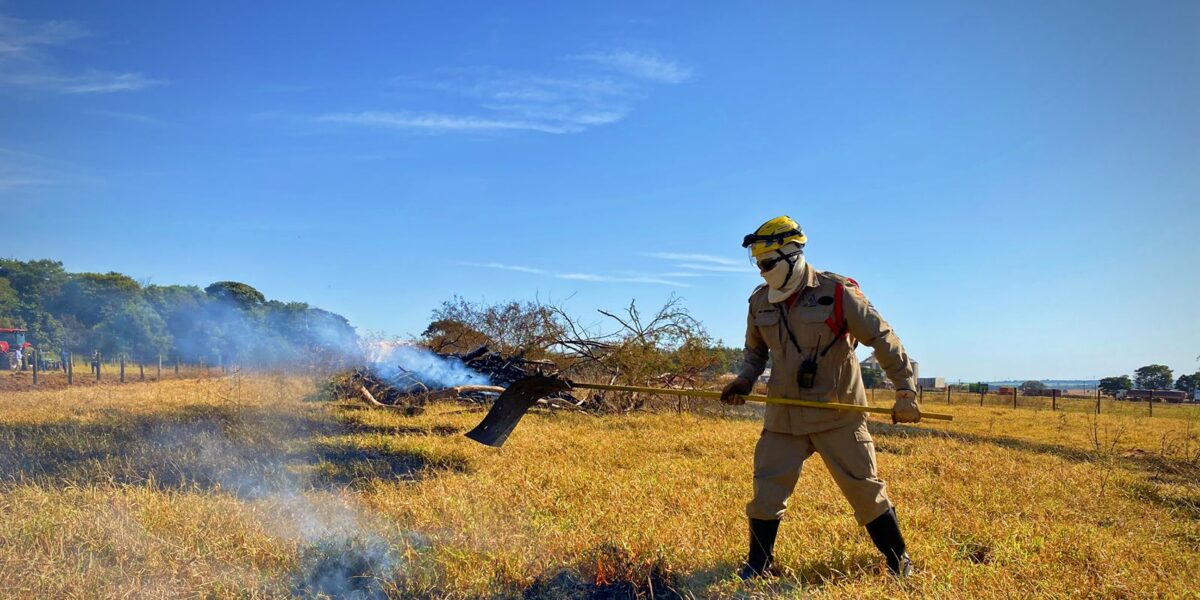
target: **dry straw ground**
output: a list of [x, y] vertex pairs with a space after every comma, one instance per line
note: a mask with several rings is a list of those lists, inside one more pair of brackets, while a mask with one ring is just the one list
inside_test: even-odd
[[955, 422], [906, 427], [874, 422], [881, 472], [887, 478], [920, 572], [908, 583], [890, 580], [819, 460], [810, 461], [781, 532], [777, 559], [785, 574], [775, 582], [745, 586], [731, 577], [744, 550], [743, 506], [748, 498], [750, 456], [760, 424], [748, 415], [647, 414], [600, 418], [579, 414], [530, 414], [502, 450], [479, 446], [459, 435], [482, 415], [452, 404], [409, 418], [324, 401], [312, 381], [286, 376], [234, 377], [0, 394], [0, 595], [7, 597], [184, 597], [247, 598], [352, 593], [401, 597], [673, 597], [1096, 597], [1196, 597], [1200, 588], [1200, 496], [1197, 484], [1200, 423], [1191, 407], [1157, 407], [1152, 419], [1131, 408], [1096, 418], [1082, 410], [1059, 412], [966, 404], [936, 407], [955, 414]]

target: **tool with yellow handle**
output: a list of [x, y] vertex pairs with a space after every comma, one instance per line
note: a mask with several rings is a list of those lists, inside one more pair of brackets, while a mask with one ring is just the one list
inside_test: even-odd
[[[893, 411], [889, 408], [800, 400], [749, 394], [740, 396], [747, 401], [803, 407], [829, 409], [890, 415]], [[659, 388], [570, 382], [573, 388], [581, 388], [614, 391], [624, 391], [716, 399], [720, 400], [721, 392], [705, 390]], [[946, 414], [921, 412], [921, 419], [953, 421], [953, 416]]]
[[[534, 375], [514, 382], [503, 392], [478, 426], [465, 435], [470, 438], [483, 444], [500, 447], [526, 412], [540, 399], [557, 392], [563, 392], [578, 388], [613, 391], [622, 391], [718, 399], [722, 396], [719, 391], [643, 387], [573, 382], [565, 379], [540, 375]], [[757, 395], [741, 395], [746, 401], [792, 406], [885, 414], [890, 415], [892, 411], [887, 408], [770, 397]], [[922, 419], [953, 420], [952, 415], [922, 412]]]

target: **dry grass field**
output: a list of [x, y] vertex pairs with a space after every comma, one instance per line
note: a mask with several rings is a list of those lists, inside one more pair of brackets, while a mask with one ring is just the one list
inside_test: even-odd
[[448, 403], [414, 418], [367, 410], [352, 401], [327, 402], [311, 379], [265, 375], [0, 393], [0, 595], [15, 598], [254, 598], [298, 596], [365, 597], [716, 597], [1155, 598], [1200, 596], [1200, 417], [1192, 406], [1156, 406], [1153, 419], [1134, 409], [1104, 413], [927, 402], [929, 409], [954, 413], [953, 423], [897, 426], [873, 420], [881, 471], [887, 480], [920, 572], [908, 582], [892, 581], [819, 460], [807, 464], [776, 550], [783, 578], [745, 586], [732, 576], [745, 550], [743, 507], [749, 496], [751, 451], [761, 424], [747, 414], [644, 414], [622, 417], [531, 413], [501, 450], [481, 446], [459, 435], [482, 418], [478, 409]]

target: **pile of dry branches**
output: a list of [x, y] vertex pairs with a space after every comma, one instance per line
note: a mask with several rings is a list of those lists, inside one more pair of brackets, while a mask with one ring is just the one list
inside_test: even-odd
[[[459, 359], [469, 368], [488, 377], [494, 385], [465, 385], [431, 389], [413, 373], [399, 367], [400, 373], [392, 378], [385, 378], [366, 368], [360, 368], [335, 375], [330, 382], [334, 398], [358, 398], [373, 407], [403, 410], [407, 415], [420, 414], [429, 403], [441, 400], [455, 400], [481, 404], [490, 402], [513, 382], [533, 374], [552, 374], [555, 369], [552, 363], [524, 359], [521, 355], [507, 356], [489, 350], [486, 345], [463, 354], [438, 354], [444, 358]], [[579, 408], [581, 402], [568, 394], [559, 394], [544, 405], [553, 408]]]

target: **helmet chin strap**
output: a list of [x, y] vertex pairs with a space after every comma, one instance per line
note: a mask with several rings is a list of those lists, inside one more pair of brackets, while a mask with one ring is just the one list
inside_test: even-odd
[[787, 284], [795, 273], [795, 265], [799, 251], [790, 255], [783, 253], [782, 249], [777, 249], [776, 251], [780, 256], [788, 265], [788, 273], [784, 280], [779, 287], [779, 289], [786, 289]]

